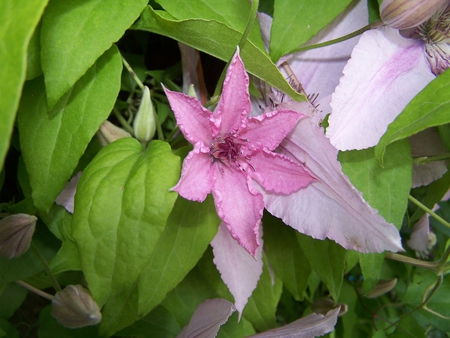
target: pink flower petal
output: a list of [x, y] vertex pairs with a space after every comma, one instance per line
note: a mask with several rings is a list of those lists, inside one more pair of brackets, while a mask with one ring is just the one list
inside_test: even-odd
[[429, 214], [424, 214], [414, 226], [409, 240], [407, 240], [407, 245], [412, 249], [416, 251], [425, 251], [429, 249], [429, 240], [430, 240], [429, 236], [430, 232], [429, 221]]
[[240, 132], [240, 137], [249, 141], [249, 143], [258, 147], [264, 146], [270, 150], [274, 150], [286, 136], [294, 127], [303, 114], [294, 111], [286, 110], [279, 110], [271, 112], [259, 116], [248, 118], [246, 127]]
[[307, 187], [287, 196], [276, 194], [265, 193], [266, 208], [275, 216], [282, 218], [284, 222], [300, 232], [318, 239], [330, 238], [347, 249], [352, 249], [362, 252], [380, 252], [386, 250], [395, 251], [402, 250], [401, 239], [395, 226], [386, 222], [378, 213], [365, 202], [360, 192], [356, 190], [343, 173], [337, 158], [337, 151], [330, 143], [323, 133], [322, 128], [317, 126], [317, 118], [305, 118], [300, 120], [293, 132], [289, 135], [281, 145], [285, 155], [302, 163], [318, 179]]
[[253, 154], [249, 163], [254, 167], [255, 171], [249, 169], [248, 171], [253, 178], [267, 191], [282, 194], [289, 194], [307, 186], [315, 180], [299, 163], [295, 163], [285, 156], [267, 151], [261, 150]]
[[250, 336], [247, 338], [311, 338], [321, 336], [334, 330], [339, 312], [340, 308], [338, 308], [328, 312], [325, 316], [321, 314], [313, 313], [305, 317], [279, 328], [274, 329]]
[[215, 169], [214, 180], [214, 187], [212, 191], [218, 215], [227, 226], [233, 238], [252, 255], [255, 255], [256, 250], [259, 246], [258, 234], [260, 222], [264, 208], [264, 204], [262, 195], [256, 191], [250, 191], [247, 184], [247, 180], [243, 173], [236, 169], [223, 167], [221, 163], [214, 166]]
[[201, 151], [197, 144], [192, 152], [188, 154], [183, 163], [181, 177], [177, 185], [172, 190], [176, 191], [183, 197], [190, 200], [202, 202], [211, 191], [213, 187], [213, 170], [209, 153], [209, 148], [207, 153]]
[[183, 74], [183, 93], [188, 94], [189, 86], [193, 85], [198, 99], [201, 97], [200, 88], [200, 81], [199, 81], [197, 68], [200, 57], [199, 51], [181, 42], [177, 42], [180, 50]]
[[79, 171], [69, 182], [67, 182], [64, 188], [61, 192], [56, 198], [55, 203], [59, 205], [64, 207], [69, 213], [73, 214], [74, 208], [74, 197], [75, 195], [78, 182], [81, 177], [83, 171]]
[[217, 107], [214, 111], [214, 115], [215, 119], [219, 120], [220, 126], [220, 130], [223, 135], [230, 132], [234, 132], [238, 131], [243, 121], [251, 111], [250, 97], [248, 92], [249, 80], [242, 61], [239, 55], [239, 49], [233, 57], [229, 66], [225, 80], [224, 79], [222, 94]]
[[164, 87], [165, 92], [175, 116], [180, 129], [185, 137], [190, 143], [194, 144], [198, 142], [201, 142], [206, 145], [210, 144], [212, 140], [212, 131], [214, 127], [210, 119], [212, 118], [212, 114], [208, 109], [204, 108], [198, 100], [182, 93], [171, 91], [165, 88]]
[[[222, 277], [222, 279], [229, 289], [235, 300], [235, 306], [241, 317], [244, 308], [253, 291], [256, 287], [263, 269], [262, 254], [262, 245], [256, 251], [254, 256], [250, 255], [243, 247], [232, 238], [225, 224], [222, 221], [217, 234], [211, 243], [214, 255], [214, 262]], [[262, 244], [262, 239], [260, 235], [259, 240]]]
[[236, 309], [232, 303], [224, 299], [217, 298], [207, 300], [198, 306], [189, 323], [187, 326], [185, 326], [177, 338], [205, 338], [216, 337], [220, 327], [222, 325], [227, 321], [229, 317]]
[[387, 129], [387, 127], [404, 108], [408, 102], [434, 78], [425, 59], [422, 44], [419, 40], [403, 38], [397, 30], [387, 27], [380, 28], [366, 32], [362, 35], [357, 46], [353, 50], [352, 56], [344, 69], [344, 75], [334, 93], [331, 100], [332, 113], [329, 119], [329, 126], [326, 132], [332, 144], [340, 150], [361, 149], [375, 146]]

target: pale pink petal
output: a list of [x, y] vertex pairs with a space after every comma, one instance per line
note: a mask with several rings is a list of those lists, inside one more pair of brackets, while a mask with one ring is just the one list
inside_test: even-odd
[[289, 194], [307, 186], [315, 180], [304, 168], [301, 164], [293, 162], [288, 158], [282, 155], [267, 151], [263, 150], [255, 152], [252, 156], [250, 163], [255, 170], [250, 169], [248, 170], [249, 174], [266, 190], [270, 192], [284, 194]]
[[218, 215], [227, 226], [233, 238], [251, 254], [255, 255], [256, 250], [259, 246], [258, 233], [264, 207], [263, 196], [256, 191], [250, 191], [247, 185], [247, 180], [243, 173], [238, 169], [228, 168], [218, 162], [215, 166], [213, 195]]
[[407, 240], [407, 245], [412, 249], [416, 251], [425, 251], [429, 249], [429, 240], [430, 240], [429, 236], [430, 232], [429, 223], [429, 214], [424, 214], [414, 226], [413, 231], [411, 235], [409, 240]]
[[270, 150], [274, 150], [294, 127], [300, 118], [304, 116], [303, 114], [289, 110], [277, 110], [259, 116], [248, 118], [246, 127], [240, 133], [240, 137], [250, 143], [250, 144], [259, 148], [264, 147]]
[[68, 182], [66, 184], [64, 188], [61, 192], [56, 198], [55, 203], [59, 205], [64, 207], [69, 213], [73, 214], [74, 208], [74, 197], [75, 195], [78, 182], [82, 174], [82, 171], [80, 171]]
[[198, 306], [189, 323], [187, 326], [185, 326], [177, 338], [207, 338], [216, 337], [220, 327], [222, 325], [227, 321], [229, 317], [236, 309], [232, 303], [224, 299], [217, 298], [207, 300]]
[[[409, 141], [411, 145], [411, 155], [414, 157], [430, 156], [446, 154], [447, 153], [447, 149], [442, 141], [437, 128], [429, 128], [417, 134], [416, 134], [409, 138]], [[447, 171], [447, 161], [436, 161], [431, 163], [416, 165], [418, 164], [413, 164], [413, 188], [421, 186], [427, 185], [443, 176]]]
[[165, 92], [175, 116], [179, 127], [185, 137], [190, 143], [194, 144], [198, 142], [201, 142], [206, 145], [210, 144], [212, 140], [213, 125], [210, 119], [212, 118], [212, 114], [208, 109], [204, 108], [198, 100], [182, 93], [171, 91], [165, 88], [164, 87]]
[[[299, 53], [293, 54], [288, 63], [294, 73], [302, 84], [307, 94], [319, 94], [318, 98], [314, 103], [319, 104], [318, 109], [322, 111], [326, 114], [331, 111], [329, 103], [331, 95], [338, 84], [344, 67], [347, 62], [354, 47], [359, 40], [359, 36], [354, 38], [332, 45]], [[368, 24], [368, 14], [367, 1], [353, 1], [346, 10], [315, 36], [307, 43], [309, 45], [327, 41], [343, 36], [363, 27]]]
[[249, 83], [249, 79], [244, 67], [244, 65], [239, 55], [239, 49], [233, 57], [230, 63], [225, 80], [224, 80], [222, 92], [218, 105], [214, 111], [214, 117], [218, 120], [217, 124], [220, 124], [220, 130], [224, 136], [224, 134], [238, 131], [243, 121], [251, 111], [251, 107], [250, 98], [248, 90]]
[[176, 191], [183, 197], [190, 200], [202, 202], [211, 191], [213, 186], [213, 170], [209, 153], [201, 152], [197, 144], [192, 151], [187, 156], [184, 160], [180, 179], [176, 186], [172, 190]]
[[419, 40], [403, 38], [397, 30], [387, 27], [381, 27], [377, 29], [365, 32], [361, 37], [358, 44], [353, 50], [351, 58], [344, 69], [344, 75], [334, 93], [331, 102], [332, 112], [329, 119], [329, 126], [326, 132], [332, 144], [340, 150], [361, 149], [375, 146], [386, 131], [388, 126], [404, 108], [408, 102], [434, 78], [425, 59], [422, 44]]
[[330, 143], [323, 133], [323, 129], [317, 125], [317, 119], [311, 118], [305, 118], [300, 120], [293, 132], [282, 143], [283, 154], [303, 164], [317, 180], [312, 183], [307, 187], [287, 196], [276, 194], [265, 193], [266, 208], [277, 217], [282, 218], [284, 222], [300, 232], [318, 239], [330, 238], [347, 249], [352, 249], [362, 252], [381, 252], [385, 250], [394, 251], [402, 250], [401, 239], [395, 226], [386, 222], [378, 213], [366, 203], [360, 192], [356, 190], [343, 173], [337, 158], [337, 151]]
[[321, 336], [334, 330], [339, 312], [340, 308], [338, 308], [330, 311], [325, 315], [313, 313], [305, 317], [279, 328], [274, 329], [250, 336], [247, 338], [309, 338]]
[[[263, 269], [262, 255], [262, 239], [260, 234], [259, 240], [261, 245], [256, 251], [254, 256], [250, 255], [243, 247], [232, 238], [225, 224], [222, 221], [217, 234], [211, 243], [214, 255], [214, 262], [221, 275], [222, 279], [229, 289], [235, 300], [235, 305], [240, 317], [249, 298], [256, 287]], [[262, 228], [259, 233], [262, 234]]]

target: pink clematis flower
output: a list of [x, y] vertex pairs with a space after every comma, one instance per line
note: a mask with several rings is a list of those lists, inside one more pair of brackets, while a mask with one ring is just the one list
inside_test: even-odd
[[260, 245], [259, 238], [259, 228], [264, 206], [263, 196], [254, 186], [253, 180], [257, 182], [267, 191], [278, 194], [290, 194], [310, 184], [314, 179], [302, 166], [273, 151], [293, 128], [303, 115], [285, 108], [256, 117], [248, 117], [251, 110], [251, 105], [248, 90], [249, 80], [237, 50], [231, 61], [223, 87], [221, 98], [214, 112], [204, 108], [198, 100], [181, 93], [165, 90], [181, 131], [194, 148], [184, 160], [180, 181], [173, 189], [186, 199], [203, 202], [209, 192], [213, 194], [217, 213], [228, 229], [232, 237], [253, 256]]

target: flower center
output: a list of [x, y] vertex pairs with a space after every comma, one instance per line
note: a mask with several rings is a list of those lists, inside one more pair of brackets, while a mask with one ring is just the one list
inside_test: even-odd
[[210, 153], [212, 157], [212, 160], [218, 160], [222, 162], [235, 162], [236, 158], [241, 154], [241, 148], [242, 144], [239, 142], [237, 142], [235, 136], [230, 133], [228, 133], [224, 138], [221, 136], [216, 137], [212, 143], [210, 149]]

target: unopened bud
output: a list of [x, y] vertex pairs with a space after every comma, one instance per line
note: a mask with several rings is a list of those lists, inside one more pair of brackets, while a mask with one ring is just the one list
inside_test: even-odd
[[198, 99], [195, 89], [193, 84], [190, 84], [188, 88], [188, 91], [187, 95], [194, 98]]
[[131, 137], [131, 136], [128, 132], [117, 126], [113, 124], [109, 121], [105, 120], [100, 127], [98, 133], [99, 140], [101, 145], [104, 146], [115, 141], [115, 140], [126, 137]]
[[[375, 298], [385, 294], [392, 290], [395, 286], [397, 282], [397, 279], [391, 279], [389, 280], [379, 280], [375, 287], [369, 292], [365, 295], [365, 297], [370, 298]], [[361, 293], [362, 293], [362, 289], [357, 290]]]
[[154, 108], [151, 99], [149, 87], [145, 86], [140, 106], [134, 120], [133, 125], [134, 133], [136, 138], [141, 142], [148, 142], [155, 136], [156, 126]]
[[6, 217], [0, 220], [0, 254], [8, 259], [15, 258], [23, 254], [29, 249], [32, 237], [34, 232], [37, 219], [35, 216], [26, 214], [15, 214]]
[[52, 307], [51, 314], [60, 324], [68, 328], [77, 328], [94, 325], [98, 324], [101, 321], [102, 317], [100, 310], [97, 304], [93, 299], [89, 291], [80, 285], [68, 285], [64, 290], [57, 292], [52, 302]]
[[336, 309], [337, 307], [341, 307], [340, 308], [338, 316], [342, 316], [343, 315], [347, 312], [348, 308], [349, 307], [345, 304], [341, 303], [335, 303], [332, 299], [328, 298], [318, 298], [320, 299], [315, 299], [311, 307], [313, 312], [325, 315], [330, 311]]
[[389, 26], [399, 29], [406, 29], [418, 26], [430, 18], [444, 3], [448, 2], [448, 0], [383, 0], [383, 1], [380, 7], [380, 12], [382, 21]]

